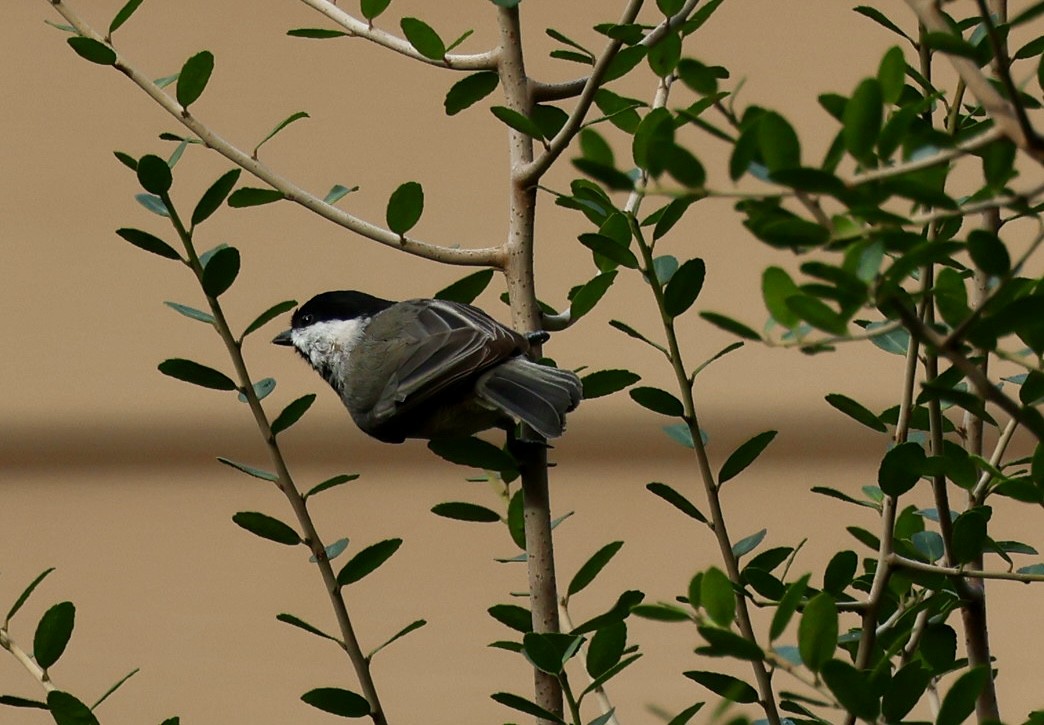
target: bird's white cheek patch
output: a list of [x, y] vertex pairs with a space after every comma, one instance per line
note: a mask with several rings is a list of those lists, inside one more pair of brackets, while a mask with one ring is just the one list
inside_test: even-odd
[[366, 321], [359, 319], [351, 320], [334, 320], [319, 322], [304, 328], [293, 330], [291, 334], [291, 340], [294, 346], [308, 357], [313, 366], [330, 368], [346, 362], [352, 350], [360, 339], [366, 326]]

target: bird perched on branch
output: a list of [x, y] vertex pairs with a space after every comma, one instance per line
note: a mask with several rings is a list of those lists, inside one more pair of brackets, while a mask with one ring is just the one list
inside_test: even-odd
[[294, 311], [290, 329], [275, 337], [274, 344], [293, 346], [337, 392], [357, 425], [366, 433], [385, 442], [401, 442], [407, 438], [445, 438], [466, 436], [493, 427], [511, 428], [516, 423], [524, 423], [546, 439], [563, 434], [566, 413], [576, 408], [582, 396], [581, 382], [574, 372], [532, 362], [527, 356], [531, 345], [547, 340], [547, 333], [518, 334], [472, 305], [424, 298], [393, 303], [358, 291], [332, 291], [317, 295]]

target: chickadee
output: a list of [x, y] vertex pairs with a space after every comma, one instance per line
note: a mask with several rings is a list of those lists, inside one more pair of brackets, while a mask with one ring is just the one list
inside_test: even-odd
[[582, 393], [581, 381], [573, 372], [535, 363], [526, 357], [532, 343], [545, 341], [546, 333], [518, 334], [471, 305], [431, 299], [393, 302], [355, 291], [332, 291], [319, 294], [298, 308], [292, 316], [292, 328], [275, 337], [274, 344], [293, 346], [337, 392], [357, 425], [366, 433], [382, 441], [400, 443], [406, 438], [442, 438], [466, 436], [495, 426], [508, 427], [520, 421], [547, 439], [563, 434], [565, 414], [578, 406]]

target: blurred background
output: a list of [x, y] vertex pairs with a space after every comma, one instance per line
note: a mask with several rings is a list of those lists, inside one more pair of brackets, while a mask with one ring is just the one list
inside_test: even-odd
[[[156, 137], [182, 128], [119, 73], [81, 61], [69, 48], [48, 1], [6, 6], [0, 36], [6, 61], [0, 70], [0, 232], [3, 359], [0, 388], [0, 606], [6, 607], [40, 570], [57, 567], [13, 624], [12, 635], [28, 650], [38, 615], [57, 600], [77, 603], [77, 627], [68, 651], [52, 673], [57, 684], [90, 702], [135, 666], [142, 671], [97, 712], [105, 723], [157, 722], [175, 712], [191, 723], [328, 722], [297, 698], [312, 687], [355, 685], [337, 649], [274, 620], [284, 610], [333, 630], [321, 584], [300, 550], [275, 547], [243, 532], [229, 520], [236, 511], [257, 510], [289, 520], [287, 505], [274, 489], [215, 463], [217, 455], [265, 467], [266, 461], [248, 412], [232, 396], [185, 385], [155, 371], [165, 357], [187, 357], [227, 369], [220, 342], [210, 329], [173, 313], [162, 301], [204, 305], [187, 270], [123, 243], [113, 230], [132, 225], [170, 239], [166, 225], [134, 202], [138, 182], [111, 152], [170, 154], [175, 146]], [[293, 111], [310, 113], [263, 148], [261, 160], [318, 195], [336, 184], [362, 187], [339, 204], [364, 219], [382, 221], [388, 194], [407, 179], [423, 183], [427, 209], [414, 235], [429, 242], [474, 247], [498, 244], [506, 235], [506, 129], [488, 115], [489, 101], [447, 118], [441, 102], [458, 74], [422, 65], [354, 38], [322, 41], [289, 38], [286, 29], [328, 25], [302, 3], [259, 0], [250, 4], [152, 0], [115, 34], [118, 50], [153, 78], [175, 73], [188, 56], [207, 48], [217, 56], [214, 77], [193, 112], [219, 133], [247, 150]], [[359, 472], [360, 480], [330, 493], [314, 509], [326, 540], [349, 536], [354, 549], [397, 535], [406, 543], [385, 568], [350, 589], [349, 604], [365, 647], [423, 616], [430, 624], [377, 657], [374, 676], [393, 722], [500, 722], [517, 717], [487, 698], [498, 689], [528, 694], [530, 679], [521, 658], [483, 645], [509, 634], [484, 612], [526, 586], [523, 568], [492, 561], [515, 553], [503, 527], [462, 524], [434, 517], [430, 506], [449, 499], [497, 505], [489, 489], [463, 480], [469, 472], [432, 457], [421, 443], [382, 445], [358, 432], [335, 397], [295, 355], [267, 343], [286, 318], [250, 338], [245, 350], [253, 376], [278, 378], [269, 411], [313, 390], [320, 396], [308, 416], [281, 439], [298, 481], [305, 487], [340, 472]], [[828, 407], [822, 396], [839, 391], [878, 411], [898, 401], [901, 360], [866, 344], [815, 357], [748, 345], [701, 374], [697, 392], [715, 466], [741, 441], [770, 428], [781, 432], [766, 454], [724, 493], [734, 540], [767, 527], [766, 546], [794, 545], [810, 535], [796, 568], [819, 572], [837, 546], [856, 547], [843, 526], [877, 527], [873, 515], [808, 492], [816, 484], [853, 492], [873, 482], [885, 441]], [[573, 604], [577, 622], [605, 609], [623, 589], [641, 588], [650, 601], [673, 599], [697, 569], [719, 561], [712, 538], [643, 489], [650, 480], [663, 480], [702, 501], [687, 452], [662, 434], [663, 421], [620, 394], [584, 403], [555, 449], [552, 494], [555, 513], [577, 512], [555, 532], [561, 581], [611, 539], [628, 542], [603, 576]], [[738, 103], [774, 107], [796, 125], [807, 158], [821, 158], [837, 127], [814, 100], [822, 92], [849, 93], [896, 38], [837, 0], [790, 3], [732, 0], [722, 6], [686, 51], [745, 80]], [[224, 209], [202, 227], [200, 246], [231, 243], [243, 253], [243, 271], [224, 304], [239, 328], [274, 302], [352, 287], [390, 298], [428, 296], [472, 270], [434, 265], [357, 237], [287, 202], [247, 210]], [[704, 257], [709, 275], [698, 305], [761, 326], [760, 271], [770, 263], [795, 268], [795, 259], [755, 243], [725, 200], [701, 202], [662, 244], [678, 258]], [[545, 349], [564, 367], [632, 368], [650, 385], [671, 387], [671, 374], [657, 354], [608, 327], [616, 318], [655, 335], [653, 306], [636, 275], [622, 274], [602, 305]], [[648, 654], [610, 689], [623, 722], [649, 722], [648, 705], [678, 710], [707, 695], [679, 672], [706, 667], [692, 653], [696, 632], [638, 621], [630, 632]], [[1015, 721], [1044, 700], [1039, 694], [1040, 650], [1032, 616], [1044, 603], [1037, 590], [1013, 584], [990, 584], [990, 614], [1003, 714]], [[528, 68], [541, 81], [573, 79], [581, 67], [549, 59], [548, 26], [596, 49], [602, 44], [591, 25], [617, 19], [618, 2], [528, 0], [522, 5]], [[538, 213], [537, 294], [560, 309], [569, 289], [594, 275], [588, 252], [574, 240], [586, 222], [543, 195]], [[474, 27], [461, 52], [480, 52], [497, 42], [492, 10], [485, 0], [443, 4], [398, 0], [378, 24], [393, 29], [401, 16], [417, 15], [449, 40]], [[179, 163], [173, 195], [185, 210], [230, 164], [193, 146]], [[682, 339], [690, 367], [733, 341], [692, 314]], [[714, 188], [728, 188], [725, 145], [692, 136]], [[39, 697], [38, 688], [9, 656], [0, 657], [0, 693]], [[123, 0], [77, 0], [71, 7], [103, 31]], [[650, 100], [656, 82], [647, 69], [626, 79], [617, 92]], [[476, 303], [507, 321], [498, 278]], [[1034, 523], [1002, 516], [1004, 538], [1034, 539]], [[904, 2], [877, 0], [873, 5], [914, 30]], [[0, 723], [42, 723], [37, 712], [4, 710]], [[572, 173], [565, 159], [544, 185], [565, 190]]]

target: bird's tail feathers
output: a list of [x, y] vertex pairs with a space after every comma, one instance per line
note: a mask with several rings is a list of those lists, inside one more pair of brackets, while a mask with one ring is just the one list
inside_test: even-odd
[[570, 371], [535, 363], [523, 357], [519, 357], [498, 366], [488, 372], [479, 379], [476, 389], [480, 397], [515, 419], [528, 425], [545, 438], [559, 437], [564, 431], [566, 413], [576, 408], [582, 398], [582, 386], [578, 377]]

